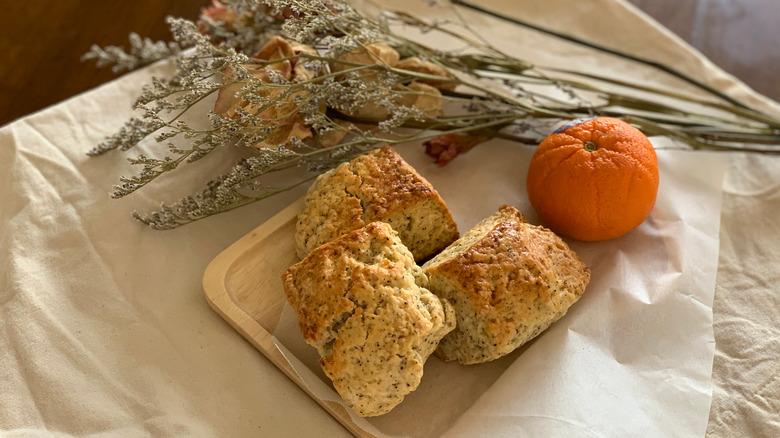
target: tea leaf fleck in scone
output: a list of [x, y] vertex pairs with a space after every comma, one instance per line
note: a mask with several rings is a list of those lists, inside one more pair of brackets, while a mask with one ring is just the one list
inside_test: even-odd
[[446, 300], [441, 300], [427, 289], [427, 278], [390, 225], [380, 222], [372, 222], [316, 249], [300, 262], [289, 268], [283, 275], [284, 290], [289, 303], [295, 311], [305, 341], [316, 348], [321, 356], [320, 364], [345, 402], [361, 416], [374, 416], [384, 414], [400, 403], [406, 395], [416, 389], [423, 374], [423, 365], [440, 340], [455, 327], [454, 309]]
[[457, 326], [440, 344], [436, 354], [446, 360], [456, 360], [465, 365], [490, 361], [509, 353], [538, 335], [565, 314], [571, 305], [579, 299], [590, 279], [590, 270], [558, 236], [545, 228], [526, 223], [518, 210], [509, 206], [502, 206], [498, 212], [484, 220], [423, 266], [423, 270], [429, 277], [430, 289], [441, 298], [450, 301], [456, 310]]

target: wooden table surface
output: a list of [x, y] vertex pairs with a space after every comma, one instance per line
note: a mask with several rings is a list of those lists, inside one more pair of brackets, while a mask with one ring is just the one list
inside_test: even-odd
[[[126, 45], [128, 34], [133, 31], [156, 40], [169, 38], [163, 17], [171, 15], [194, 19], [209, 0], [146, 0], [95, 2], [80, 0], [38, 0], [29, 2], [6, 2], [0, 17], [0, 125], [58, 102], [116, 77], [108, 68], [96, 69], [93, 62], [82, 63], [79, 58], [93, 45]], [[776, 79], [780, 66], [780, 30], [778, 23], [777, 0], [629, 0], [701, 51], [717, 64], [765, 95], [780, 101], [780, 82]]]

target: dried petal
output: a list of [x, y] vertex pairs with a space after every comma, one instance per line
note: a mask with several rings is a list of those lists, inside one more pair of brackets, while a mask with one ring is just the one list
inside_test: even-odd
[[[421, 110], [427, 115], [431, 117], [435, 117], [442, 114], [442, 103], [441, 94], [437, 88], [414, 81], [406, 86], [400, 86], [390, 91], [385, 91], [385, 96], [391, 97], [392, 102], [398, 105], [417, 108]], [[373, 100], [350, 111], [344, 111], [350, 116], [367, 120], [380, 121], [387, 119], [390, 115], [390, 109]]]
[[[369, 65], [386, 65], [390, 67], [395, 67], [400, 58], [398, 52], [392, 47], [384, 43], [372, 43], [364, 47], [360, 47], [341, 55], [337, 59], [351, 64], [332, 62], [331, 69], [335, 72], [343, 71], [347, 69], [354, 68], [352, 64]], [[376, 73], [372, 72], [363, 75], [364, 79], [371, 82], [376, 77]]]
[[[292, 79], [299, 82], [306, 81], [310, 81], [321, 74], [321, 70], [313, 69], [307, 66], [305, 59], [297, 58], [293, 62], [293, 72]], [[291, 47], [295, 55], [298, 55], [302, 53], [316, 56], [318, 53], [315, 49], [309, 46], [295, 42], [290, 42]]]
[[235, 109], [238, 105], [240, 99], [235, 95], [243, 88], [244, 84], [240, 83], [235, 83], [221, 87], [218, 93], [214, 106], [214, 112], [219, 115], [224, 116], [230, 113], [234, 113]]
[[487, 136], [481, 136], [466, 134], [447, 134], [435, 137], [423, 143], [426, 149], [426, 154], [433, 158], [437, 166], [444, 166], [454, 159], [458, 155], [466, 152], [478, 144], [483, 143], [491, 138]]
[[292, 18], [301, 18], [302, 14], [294, 12], [292, 6], [286, 6], [279, 10], [266, 5], [264, 6], [265, 12], [268, 16], [278, 20], [282, 20]]
[[[379, 121], [387, 119], [389, 116], [389, 112], [388, 108], [378, 103], [376, 99], [372, 99], [364, 104], [353, 108], [345, 109], [344, 112], [350, 116], [362, 119], [374, 121]], [[387, 90], [383, 90], [383, 94], [386, 96], [389, 94]]]
[[201, 16], [216, 22], [222, 22], [228, 25], [232, 25], [236, 19], [235, 11], [229, 8], [218, 0], [212, 0], [212, 4], [208, 7], [201, 10]]
[[412, 107], [416, 107], [424, 112], [429, 116], [434, 117], [442, 115], [442, 101], [441, 94], [438, 89], [432, 86], [414, 81], [405, 87], [403, 91], [412, 92], [415, 94], [405, 94], [397, 100], [399, 104]]
[[364, 47], [360, 47], [340, 56], [338, 59], [357, 64], [376, 65], [380, 65], [385, 64], [393, 68], [398, 62], [400, 57], [397, 51], [392, 47], [384, 43], [372, 43]]
[[[260, 87], [256, 92], [258, 96], [277, 102], [261, 110], [264, 104], [260, 103], [254, 103], [241, 99], [235, 95], [248, 83], [244, 82], [228, 83], [220, 89], [214, 108], [214, 112], [221, 116], [234, 119], [240, 117], [238, 108], [242, 108], [247, 113], [254, 114], [260, 119], [267, 121], [275, 126], [265, 139], [254, 146], [258, 148], [273, 147], [287, 144], [293, 137], [302, 140], [313, 137], [313, 133], [305, 124], [303, 119], [299, 114], [299, 108], [296, 102], [297, 98], [304, 97], [308, 93], [304, 90], [281, 97], [286, 89], [278, 87]], [[259, 66], [244, 66], [253, 77], [265, 83], [271, 83], [268, 68], [256, 68]], [[284, 45], [274, 45], [275, 49], [281, 47], [281, 51], [270, 50], [264, 54], [270, 57], [278, 56], [284, 49]], [[223, 80], [227, 82], [233, 80], [235, 76], [231, 69], [226, 69]]]
[[[239, 106], [250, 111], [252, 110], [248, 108], [249, 102], [239, 99], [236, 95], [246, 84], [246, 82], [237, 82], [231, 83], [235, 78], [234, 72], [229, 68], [223, 73], [223, 82], [228, 82], [228, 84], [220, 88], [217, 99], [214, 106], [214, 112], [219, 115], [231, 118], [237, 117], [236, 110]], [[268, 73], [263, 69], [250, 66], [244, 66], [250, 74], [255, 78], [268, 82]]]
[[269, 61], [284, 60], [277, 63], [273, 63], [267, 66], [267, 68], [272, 68], [289, 80], [292, 78], [292, 64], [291, 60], [295, 55], [293, 48], [284, 38], [278, 36], [274, 36], [256, 53], [251, 58]]
[[329, 147], [334, 146], [341, 142], [349, 133], [349, 131], [355, 126], [350, 122], [336, 119], [334, 122], [336, 126], [326, 131], [318, 136], [319, 143], [325, 147]]
[[[423, 61], [419, 58], [415, 57], [410, 57], [399, 61], [396, 66], [397, 68], [446, 78], [456, 78], [442, 67], [427, 61]], [[429, 79], [419, 79], [418, 77], [417, 81], [423, 83], [433, 86], [441, 90], [452, 91], [459, 85], [456, 82], [440, 81]]]
[[299, 117], [296, 117], [281, 125], [277, 128], [262, 141], [254, 145], [254, 148], [263, 148], [276, 147], [286, 145], [294, 138], [300, 140], [304, 140], [313, 137], [311, 130], [304, 125], [303, 119]]

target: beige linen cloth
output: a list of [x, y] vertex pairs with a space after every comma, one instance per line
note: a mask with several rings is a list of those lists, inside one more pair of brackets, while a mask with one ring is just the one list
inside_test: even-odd
[[[199, 280], [206, 266], [216, 254], [302, 194], [300, 190], [274, 199], [169, 232], [153, 232], [131, 221], [127, 214], [134, 209], [149, 210], [160, 200], [173, 200], [200, 187], [199, 173], [230, 166], [230, 153], [196, 162], [186, 177], [163, 178], [128, 199], [108, 200], [107, 191], [118, 175], [133, 172], [117, 155], [88, 159], [83, 153], [120, 126], [129, 115], [133, 98], [151, 74], [163, 75], [166, 69], [157, 65], [0, 128], [0, 430], [14, 436], [349, 436], [342, 428], [207, 306]], [[780, 158], [753, 154], [729, 154], [730, 164], [724, 181], [720, 255], [714, 305], [715, 358], [713, 368], [713, 397], [707, 434], [711, 436], [780, 436], [780, 367], [776, 358], [780, 356], [780, 287]], [[627, 4], [615, 0], [522, 2], [493, 0], [483, 5], [583, 38], [673, 66], [765, 111], [780, 115], [780, 107], [748, 89]], [[528, 52], [517, 55], [539, 63], [605, 71], [688, 90], [685, 86], [654, 71], [528, 32]], [[490, 38], [500, 40], [505, 23], [480, 17], [472, 23]]]

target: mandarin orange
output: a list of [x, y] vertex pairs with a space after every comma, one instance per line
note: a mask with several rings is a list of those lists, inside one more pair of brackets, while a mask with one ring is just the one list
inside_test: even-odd
[[535, 151], [530, 164], [527, 179], [527, 189], [530, 201], [544, 225], [559, 234], [585, 241], [598, 241], [618, 237], [634, 229], [647, 218], [655, 204], [659, 182], [657, 159], [653, 145], [641, 131], [616, 118], [598, 117], [568, 127], [547, 137]]

